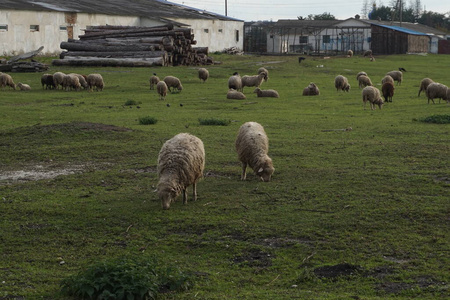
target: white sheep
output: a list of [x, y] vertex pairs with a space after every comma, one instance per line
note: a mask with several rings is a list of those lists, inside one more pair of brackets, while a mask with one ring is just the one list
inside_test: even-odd
[[260, 177], [262, 181], [270, 181], [272, 175], [275, 169], [274, 170], [272, 159], [268, 156], [269, 142], [268, 138], [262, 125], [255, 122], [247, 122], [240, 127], [235, 143], [235, 147], [238, 155], [238, 159], [242, 162], [242, 171], [241, 180], [246, 180], [246, 171], [247, 165], [253, 169], [256, 175]]
[[424, 91], [425, 93], [427, 88], [431, 83], [435, 82], [432, 79], [428, 78], [424, 78], [421, 80], [420, 87], [418, 94], [418, 98], [419, 97], [421, 92]]
[[80, 86], [84, 88], [84, 89], [88, 89], [89, 87], [89, 86], [86, 79], [88, 77], [80, 74], [75, 73], [71, 73], [67, 75], [72, 75], [77, 77], [79, 80]]
[[166, 76], [163, 80], [166, 84], [168, 88], [171, 93], [175, 92], [175, 88], [179, 93], [183, 88], [183, 87], [180, 80], [176, 77], [172, 76]]
[[387, 82], [389, 82], [393, 84], [394, 84], [394, 80], [390, 75], [386, 75], [382, 78], [381, 83], [383, 84]]
[[261, 73], [257, 75], [255, 75], [249, 76], [251, 75], [245, 75], [241, 78], [242, 84], [242, 89], [244, 89], [244, 87], [260, 87], [263, 81], [266, 76], [266, 73], [264, 72]]
[[228, 79], [228, 88], [231, 89], [242, 92], [243, 91], [242, 82], [241, 76], [236, 72]]
[[246, 97], [242, 92], [232, 89], [230, 89], [227, 93], [227, 99], [231, 99], [242, 100], [246, 99]]
[[152, 73], [154, 74], [150, 77], [149, 81], [150, 85], [150, 90], [153, 90], [158, 83], [159, 81], [160, 83], [160, 78], [155, 74], [157, 73]]
[[186, 189], [193, 184], [193, 201], [197, 199], [196, 185], [198, 181], [203, 175], [205, 163], [205, 152], [203, 142], [197, 137], [187, 133], [180, 133], [164, 143], [159, 153], [157, 164], [157, 171], [159, 179], [157, 187], [157, 192], [162, 204], [163, 209], [169, 209], [171, 203], [175, 201], [176, 197], [181, 193], [183, 194], [183, 204], [187, 204], [187, 196]]
[[373, 85], [370, 79], [367, 75], [361, 75], [358, 77], [359, 87], [359, 88], [363, 88], [367, 86], [373, 86]]
[[264, 81], [266, 81], [267, 83], [269, 76], [269, 72], [266, 68], [262, 67], [260, 67], [257, 72], [258, 74], [265, 73]]
[[56, 89], [59, 89], [60, 84], [62, 88], [62, 86], [64, 77], [66, 74], [62, 72], [56, 72], [53, 74], [53, 78], [54, 84]]
[[400, 71], [393, 70], [395, 71], [391, 71], [386, 74], [387, 75], [391, 76], [395, 82], [396, 81], [397, 81], [397, 85], [401, 85], [401, 84], [403, 77], [403, 73]]
[[204, 83], [209, 77], [209, 71], [205, 68], [200, 68], [198, 71], [198, 78]]
[[260, 88], [256, 88], [253, 92], [257, 94], [257, 97], [270, 97], [279, 98], [279, 93], [275, 90], [271, 89], [265, 90], [261, 90]]
[[341, 75], [339, 75], [335, 77], [335, 86], [337, 90], [337, 91], [342, 90], [348, 92], [350, 89], [350, 85], [347, 78]]
[[319, 89], [315, 83], [311, 82], [306, 88], [304, 88], [302, 95], [305, 96], [311, 96], [320, 95], [320, 93]]
[[379, 89], [375, 87], [371, 86], [366, 86], [362, 91], [362, 98], [364, 105], [364, 110], [366, 107], [366, 101], [370, 102], [371, 109], [373, 110], [376, 108], [375, 105], [378, 105], [381, 110], [384, 103], [381, 97]]
[[352, 50], [348, 50], [347, 53], [347, 57], [349, 57], [349, 58], [353, 56], [353, 51]]
[[95, 74], [89, 74], [86, 79], [90, 91], [94, 91], [93, 90], [95, 87], [96, 91], [102, 91], [105, 85], [104, 82], [102, 75], [97, 73], [93, 73]]
[[435, 104], [434, 99], [439, 98], [439, 104], [441, 99], [446, 100], [450, 100], [448, 99], [447, 99], [447, 95], [448, 87], [445, 85], [440, 83], [434, 82], [430, 83], [425, 91], [428, 99], [428, 104], [430, 103], [430, 99]]
[[73, 89], [77, 91], [81, 89], [81, 85], [79, 79], [76, 75], [72, 74], [68, 74], [63, 77], [63, 79], [62, 86], [65, 91]]
[[31, 88], [28, 84], [24, 84], [20, 82], [17, 85], [21, 91], [27, 91], [31, 90]]
[[165, 100], [165, 96], [166, 98], [168, 88], [166, 83], [163, 81], [159, 81], [156, 86], [157, 91], [160, 96], [159, 95], [159, 100]]
[[11, 76], [8, 74], [4, 73], [0, 73], [0, 86], [2, 90], [7, 86], [8, 86], [14, 90], [16, 89], [16, 85], [13, 80]]

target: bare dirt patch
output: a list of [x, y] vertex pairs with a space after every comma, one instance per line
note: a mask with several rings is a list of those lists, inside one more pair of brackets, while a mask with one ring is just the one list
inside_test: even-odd
[[46, 166], [42, 165], [37, 165], [35, 166], [28, 166], [23, 169], [19, 170], [9, 171], [2, 171], [0, 175], [0, 185], [7, 185], [17, 183], [21, 183], [46, 179], [51, 179], [61, 175], [69, 175], [82, 173], [88, 166], [78, 165], [63, 167]]

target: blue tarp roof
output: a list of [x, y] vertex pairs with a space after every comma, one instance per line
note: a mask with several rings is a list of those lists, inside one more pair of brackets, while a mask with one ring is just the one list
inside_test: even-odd
[[428, 36], [427, 34], [413, 30], [398, 26], [392, 26], [384, 25], [372, 24], [374, 25], [383, 27], [387, 28], [401, 32], [409, 34], [418, 35]]

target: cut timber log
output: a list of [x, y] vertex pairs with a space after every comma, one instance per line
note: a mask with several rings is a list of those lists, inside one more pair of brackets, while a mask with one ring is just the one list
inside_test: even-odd
[[60, 42], [60, 49], [65, 49], [71, 51], [83, 51], [104, 52], [106, 51], [111, 52], [115, 52], [136, 51], [152, 51], [155, 49], [149, 45], [143, 44], [130, 44], [126, 46], [107, 46], [99, 44], [76, 43], [64, 42]]
[[125, 57], [123, 58], [131, 57], [138, 58], [136, 57], [143, 58], [151, 58], [160, 57], [167, 58], [168, 55], [166, 51], [140, 51], [130, 52], [132, 51], [126, 52], [103, 52], [81, 51], [67, 51], [61, 53], [60, 56], [61, 59], [68, 57], [74, 57], [72, 56], [83, 57], [97, 57], [114, 58], [118, 58]]
[[65, 59], [57, 59], [52, 61], [52, 64], [56, 66], [99, 66], [122, 67], [141, 67], [162, 66], [166, 66], [165, 63], [166, 63], [162, 57], [154, 58], [115, 58], [79, 57], [68, 57]]

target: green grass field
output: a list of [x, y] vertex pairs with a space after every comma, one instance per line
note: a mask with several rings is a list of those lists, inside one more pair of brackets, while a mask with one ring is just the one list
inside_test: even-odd
[[[450, 106], [444, 102], [429, 105], [425, 95], [417, 96], [421, 79], [425, 76], [449, 86], [450, 55], [405, 55], [376, 57], [375, 63], [361, 57], [324, 59], [309, 57], [299, 64], [296, 56], [234, 56], [212, 55], [220, 64], [209, 66], [210, 78], [203, 85], [197, 77], [197, 67], [111, 68], [51, 68], [49, 72], [101, 73], [106, 85], [102, 92], [42, 90], [39, 73], [12, 73], [14, 81], [30, 84], [32, 92], [5, 90], [0, 95], [0, 299], [65, 299], [59, 292], [61, 280], [94, 263], [123, 256], [156, 257], [162, 264], [175, 265], [192, 276], [195, 286], [183, 292], [161, 293], [158, 299], [441, 299], [449, 298], [449, 265], [450, 125], [421, 122], [423, 118], [436, 115], [450, 115]], [[197, 186], [199, 200], [183, 205], [180, 198], [165, 212], [156, 194], [156, 159], [163, 142], [181, 132], [188, 132], [202, 138], [206, 152], [205, 176]], [[273, 159], [275, 171], [271, 182], [260, 182], [250, 169], [246, 181], [240, 181], [241, 167], [234, 149], [234, 142], [239, 127], [246, 121], [256, 121], [264, 126], [270, 141], [269, 155]], [[396, 87], [392, 103], [385, 104], [382, 110], [365, 110], [355, 76], [360, 71], [366, 71], [378, 88], [385, 72], [406, 68], [402, 85]], [[280, 98], [257, 98], [252, 88], [245, 88], [246, 100], [226, 100], [227, 81], [233, 72], [252, 75], [262, 65], [271, 72], [261, 88], [278, 90]], [[154, 71], [158, 76], [175, 75], [183, 81], [184, 90], [168, 96], [161, 102], [155, 90], [149, 90], [148, 79]], [[347, 76], [352, 87], [349, 93], [336, 92], [333, 79], [340, 74]], [[301, 97], [302, 90], [311, 82], [318, 84], [321, 94], [315, 97]], [[228, 126], [200, 125], [198, 118], [228, 120]], [[141, 125], [141, 118], [156, 118], [156, 124]]]

